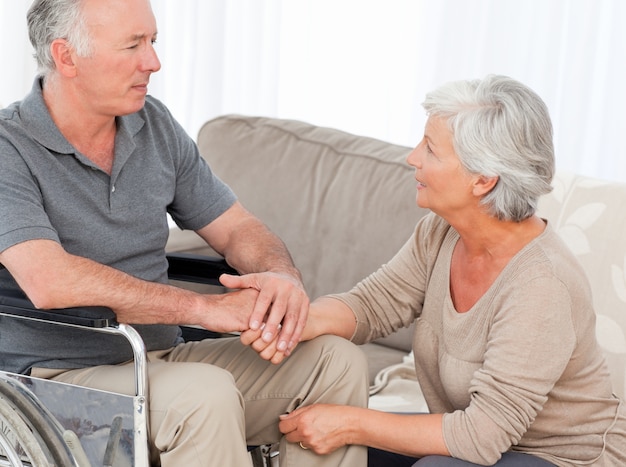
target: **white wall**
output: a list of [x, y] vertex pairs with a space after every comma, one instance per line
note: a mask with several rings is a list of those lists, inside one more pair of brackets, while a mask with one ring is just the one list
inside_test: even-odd
[[[152, 0], [160, 31], [157, 46], [164, 68], [152, 78], [151, 93], [165, 101], [192, 136], [206, 119], [225, 113], [255, 114], [299, 119], [412, 146], [420, 139], [425, 118], [419, 104], [426, 92], [447, 80], [481, 77], [488, 73], [507, 74], [532, 86], [546, 101], [553, 117], [558, 166], [602, 178], [626, 181], [626, 121], [623, 110], [626, 103], [626, 33], [626, 3], [622, 0], [180, 0]], [[21, 97], [30, 87], [34, 68], [26, 38], [24, 17], [28, 0], [0, 0], [0, 61], [4, 67], [0, 77], [0, 101], [4, 104]]]

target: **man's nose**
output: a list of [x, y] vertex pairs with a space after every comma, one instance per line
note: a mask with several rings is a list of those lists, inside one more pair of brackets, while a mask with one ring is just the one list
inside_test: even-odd
[[161, 63], [155, 50], [152, 44], [147, 47], [145, 56], [142, 63], [144, 70], [155, 72], [159, 71], [161, 67]]

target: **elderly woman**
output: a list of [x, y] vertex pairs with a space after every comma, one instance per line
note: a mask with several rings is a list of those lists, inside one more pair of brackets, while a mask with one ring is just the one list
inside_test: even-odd
[[[394, 258], [348, 293], [319, 298], [312, 304], [305, 339], [322, 334], [336, 334], [363, 344], [417, 321], [413, 344], [417, 375], [431, 413], [404, 415], [359, 408], [323, 405], [304, 407], [282, 417], [280, 429], [303, 448], [326, 454], [345, 444], [370, 445], [370, 466], [463, 466], [474, 465], [521, 466], [626, 465], [626, 409], [612, 392], [607, 367], [595, 337], [592, 299], [584, 271], [550, 225], [535, 215], [538, 198], [551, 190], [554, 164], [551, 122], [544, 102], [532, 91], [514, 79], [491, 75], [483, 80], [452, 82], [427, 95], [424, 105], [428, 115], [424, 137], [408, 158], [417, 179], [417, 204], [433, 211], [418, 223], [414, 234]], [[242, 336], [266, 358], [278, 362], [285, 356], [250, 333]]]

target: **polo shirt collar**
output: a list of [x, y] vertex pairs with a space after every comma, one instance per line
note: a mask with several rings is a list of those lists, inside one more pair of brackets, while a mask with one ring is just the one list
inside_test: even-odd
[[31, 91], [23, 100], [20, 107], [21, 118], [30, 135], [39, 143], [49, 149], [58, 153], [67, 154], [71, 154], [75, 153], [75, 149], [65, 138], [61, 133], [53, 121], [44, 101], [42, 89], [43, 77], [39, 76], [35, 78]]
[[[25, 127], [36, 141], [52, 151], [62, 154], [77, 154], [76, 150], [61, 133], [51, 117], [43, 97], [43, 76], [36, 76], [31, 91], [22, 102], [20, 110]], [[121, 167], [136, 147], [133, 138], [145, 124], [144, 119], [137, 113], [124, 116], [117, 117], [116, 154], [116, 165]]]

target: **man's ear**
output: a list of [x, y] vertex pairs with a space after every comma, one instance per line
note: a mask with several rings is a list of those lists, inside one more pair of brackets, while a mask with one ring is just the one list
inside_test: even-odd
[[473, 186], [473, 194], [476, 196], [481, 196], [485, 195], [491, 191], [496, 185], [500, 177], [496, 176], [488, 177], [483, 175], [479, 175], [475, 180]]
[[63, 76], [72, 77], [76, 75], [76, 67], [74, 61], [74, 51], [66, 39], [55, 39], [50, 46], [51, 54], [57, 69]]

